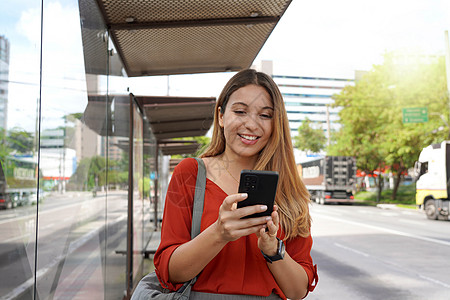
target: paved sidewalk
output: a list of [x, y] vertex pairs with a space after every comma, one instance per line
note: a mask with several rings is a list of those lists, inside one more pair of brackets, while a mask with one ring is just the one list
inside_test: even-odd
[[161, 239], [161, 232], [159, 231], [155, 231], [153, 232], [150, 240], [146, 247], [144, 254], [145, 258], [150, 258], [154, 255], [156, 251], [159, 246]]

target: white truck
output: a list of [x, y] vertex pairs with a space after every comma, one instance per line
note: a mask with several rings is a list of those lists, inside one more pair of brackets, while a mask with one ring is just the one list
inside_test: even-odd
[[355, 157], [347, 156], [326, 156], [297, 164], [298, 171], [311, 196], [311, 200], [312, 200], [319, 204], [332, 203], [353, 203], [354, 201], [353, 190], [355, 189], [356, 179], [356, 161]]
[[422, 150], [416, 163], [414, 168], [416, 184], [416, 203], [420, 208], [424, 209], [428, 219], [436, 220], [438, 219], [445, 220], [449, 220], [450, 202], [450, 141], [443, 141], [442, 143], [430, 145]]

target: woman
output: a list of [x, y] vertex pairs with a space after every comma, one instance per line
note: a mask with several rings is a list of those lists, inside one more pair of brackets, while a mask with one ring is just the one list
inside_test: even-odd
[[[201, 233], [191, 241], [190, 234], [193, 198], [197, 171], [197, 162], [192, 158], [184, 159], [175, 169], [168, 189], [162, 227], [161, 243], [154, 259], [157, 274], [162, 286], [173, 290], [178, 289], [182, 284], [198, 275], [190, 298], [197, 299], [221, 299], [222, 294], [263, 296], [272, 299], [301, 299], [314, 289], [313, 280], [317, 281], [317, 272], [310, 255], [312, 240], [310, 234], [309, 195], [298, 174], [294, 158], [289, 126], [282, 96], [274, 81], [265, 74], [249, 69], [236, 73], [225, 86], [216, 104], [212, 141], [201, 157], [205, 163], [207, 174], [204, 208], [201, 225]], [[262, 205], [237, 208], [237, 202], [244, 200], [248, 195], [238, 193], [239, 177], [242, 169], [271, 170], [279, 172], [279, 180], [274, 208], [270, 217], [240, 218], [268, 209]]]

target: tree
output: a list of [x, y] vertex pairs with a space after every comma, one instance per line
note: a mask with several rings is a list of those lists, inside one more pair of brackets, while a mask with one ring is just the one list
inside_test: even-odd
[[[395, 199], [397, 190], [403, 174], [407, 169], [412, 167], [417, 159], [423, 147], [431, 143], [442, 141], [445, 137], [445, 132], [439, 132], [435, 130], [444, 125], [439, 117], [443, 117], [442, 113], [448, 111], [446, 103], [448, 103], [446, 89], [444, 60], [443, 57], [439, 60], [432, 63], [419, 63], [397, 66], [392, 66], [396, 62], [391, 58], [385, 65], [391, 64], [393, 76], [393, 83], [390, 87], [393, 97], [393, 102], [397, 106], [389, 112], [386, 112], [387, 124], [385, 128], [385, 146], [387, 149], [386, 164], [389, 165], [396, 179], [392, 198]], [[425, 123], [402, 124], [401, 109], [406, 107], [424, 107], [428, 108], [429, 114], [429, 121]]]
[[[445, 139], [447, 133], [435, 130], [443, 125], [442, 115], [448, 116], [448, 100], [446, 90], [444, 62], [443, 58], [430, 62], [416, 61], [400, 62], [396, 53], [387, 53], [383, 64], [376, 66], [354, 85], [345, 87], [340, 94], [334, 96], [335, 102], [334, 106], [341, 107], [339, 115], [342, 126], [335, 143], [327, 151], [333, 155], [352, 155], [357, 157], [358, 168], [371, 175], [387, 167], [395, 174], [396, 180], [392, 198], [395, 198], [402, 174], [408, 169], [412, 167], [422, 148], [433, 142], [438, 142]], [[429, 112], [429, 120], [425, 123], [403, 124], [402, 119], [402, 109], [408, 107], [427, 107]], [[382, 180], [378, 179], [379, 195], [382, 188]]]
[[197, 136], [195, 137], [194, 137], [174, 138], [173, 140], [182, 142], [183, 141], [194, 141], [198, 143], [200, 145], [198, 149], [195, 153], [194, 155], [190, 154], [183, 154], [173, 155], [170, 157], [175, 158], [184, 158], [194, 156], [199, 156], [209, 144], [211, 140], [209, 137], [203, 136]]
[[321, 128], [313, 128], [313, 124], [307, 117], [302, 123], [302, 124], [298, 129], [298, 135], [294, 137], [294, 147], [299, 149], [303, 151], [310, 151], [314, 153], [317, 153], [324, 149], [326, 144], [326, 136]]
[[90, 158], [85, 158], [81, 160], [79, 164], [75, 173], [71, 177], [69, 181], [69, 185], [71, 189], [82, 190], [91, 190], [98, 187], [106, 185], [106, 159], [101, 156], [94, 156]]
[[9, 148], [7, 143], [6, 142], [7, 139], [6, 134], [6, 130], [2, 128], [0, 128], [0, 160], [4, 161], [4, 160], [8, 154], [9, 155], [12, 150], [12, 149]]
[[33, 135], [30, 133], [20, 129], [21, 128], [12, 128], [8, 133], [7, 142], [9, 146], [12, 150], [16, 150], [19, 153], [28, 153], [32, 152], [34, 146], [33, 143]]
[[77, 167], [76, 172], [70, 177], [67, 189], [71, 190], [75, 190], [79, 191], [84, 190], [88, 190], [91, 188], [88, 184], [88, 178], [90, 163], [90, 158], [84, 158], [78, 163]]

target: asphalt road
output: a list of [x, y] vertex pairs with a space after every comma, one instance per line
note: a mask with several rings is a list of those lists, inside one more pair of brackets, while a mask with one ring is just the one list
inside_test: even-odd
[[417, 299], [446, 300], [450, 299], [450, 221], [432, 221], [427, 219], [422, 211], [406, 209], [383, 209], [372, 207], [353, 205], [324, 205], [312, 204], [311, 213], [313, 219], [312, 232], [314, 243], [311, 255], [318, 266], [319, 282], [314, 292], [310, 293], [307, 299], [355, 299], [359, 300], [370, 299]]
[[[120, 241], [126, 241], [127, 194], [118, 192], [108, 195], [108, 217], [105, 216], [106, 196], [102, 195], [92, 199], [92, 194], [86, 194], [68, 193], [64, 195], [57, 195], [44, 201], [39, 208], [39, 235], [38, 250], [39, 254], [37, 275], [40, 297], [47, 298], [42, 295], [57, 295], [63, 291], [67, 290], [66, 286], [71, 287], [70, 296], [76, 288], [81, 289], [86, 283], [78, 282], [76, 287], [73, 282], [64, 282], [77, 276], [78, 269], [82, 268], [83, 276], [78, 278], [92, 278], [103, 278], [97, 275], [102, 269], [102, 253], [105, 249], [104, 233], [106, 226], [110, 232], [108, 238], [107, 250], [113, 258], [123, 256], [114, 253], [120, 246]], [[0, 299], [31, 299], [30, 289], [33, 285], [36, 229], [36, 206], [26, 206], [0, 212]], [[104, 284], [95, 282], [97, 289]], [[124, 287], [120, 286], [119, 296], [123, 291]]]
[[[309, 294], [308, 299], [354, 299], [358, 300], [371, 299], [429, 299], [433, 300], [450, 299], [450, 221], [428, 221], [423, 212], [403, 209], [383, 209], [372, 207], [353, 205], [324, 205], [312, 204], [311, 213], [313, 218], [312, 233], [314, 242], [312, 254], [319, 271], [319, 283], [315, 291]], [[62, 254], [64, 249], [54, 245], [67, 245], [67, 241], [72, 240], [66, 252], [71, 253], [73, 247], [78, 249], [70, 257], [81, 251], [97, 254], [101, 240], [83, 238], [90, 237], [89, 232], [104, 225], [104, 220], [95, 218], [104, 207], [104, 198], [100, 197], [87, 201], [80, 201], [76, 198], [62, 200], [64, 204], [48, 201], [42, 207], [40, 222], [40, 236], [44, 242], [40, 244], [41, 255], [40, 266], [54, 273], [53, 261], [47, 260]], [[31, 207], [1, 212], [0, 251], [0, 297], [12, 293], [13, 289], [26, 285], [24, 281], [32, 279], [32, 265], [29, 259], [33, 257], [34, 218]], [[117, 224], [121, 224], [126, 206], [126, 200], [119, 195], [111, 197], [108, 208], [116, 212]], [[82, 271], [87, 272], [86, 264], [101, 267], [99, 255], [91, 257], [96, 263], [84, 263]], [[89, 274], [95, 275], [98, 268], [90, 268]], [[82, 216], [90, 221], [86, 223], [76, 219]], [[73, 274], [69, 276], [63, 273], [61, 278], [71, 279]], [[119, 246], [111, 244], [111, 251], [115, 250]], [[56, 296], [64, 289], [54, 291]], [[118, 233], [117, 241], [124, 237]], [[58, 287], [64, 287], [63, 281]], [[60, 222], [67, 219], [71, 222]], [[78, 228], [77, 223], [84, 226]]]

